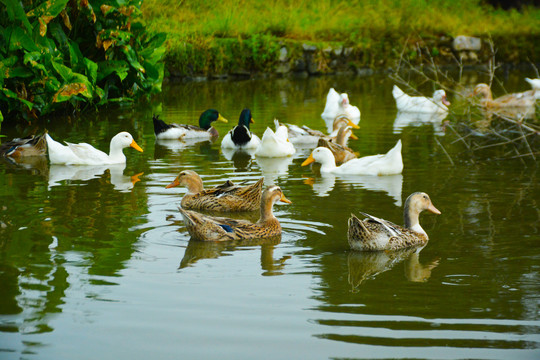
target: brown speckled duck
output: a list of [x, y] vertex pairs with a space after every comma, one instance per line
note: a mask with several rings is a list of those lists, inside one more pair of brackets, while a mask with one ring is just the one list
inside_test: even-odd
[[535, 91], [533, 90], [517, 93], [507, 94], [497, 98], [493, 99], [490, 87], [484, 83], [476, 84], [472, 95], [480, 97], [480, 104], [487, 109], [494, 109], [510, 107], [524, 108], [530, 108], [535, 106]]
[[348, 241], [351, 249], [365, 251], [392, 250], [424, 245], [428, 242], [428, 237], [426, 233], [419, 224], [419, 215], [424, 209], [436, 214], [440, 214], [439, 210], [435, 208], [427, 194], [422, 192], [415, 192], [408, 197], [404, 206], [404, 227], [399, 226], [386, 220], [380, 219], [365, 213], [360, 213], [367, 218], [362, 221], [352, 213], [348, 223]]
[[5, 142], [0, 145], [0, 153], [4, 156], [12, 158], [17, 159], [30, 156], [41, 156], [46, 155], [47, 151], [47, 144], [45, 135], [46, 131], [44, 134], [37, 136], [31, 136], [23, 138], [16, 138], [10, 141]]
[[351, 136], [352, 132], [350, 126], [342, 126], [339, 130], [335, 139], [335, 142], [329, 139], [325, 138], [320, 138], [318, 142], [317, 147], [325, 147], [331, 150], [334, 156], [336, 163], [336, 165], [340, 165], [352, 159], [358, 158], [357, 157], [356, 153], [350, 148], [346, 146], [347, 137]]
[[190, 210], [179, 209], [184, 219], [184, 222], [192, 239], [204, 241], [217, 241], [240, 240], [263, 238], [277, 236], [281, 234], [281, 227], [279, 222], [273, 213], [273, 206], [275, 202], [279, 201], [291, 203], [284, 195], [278, 186], [270, 186], [263, 191], [260, 208], [260, 219], [255, 223], [245, 220], [241, 220], [204, 215]]
[[260, 208], [261, 201], [261, 195], [264, 178], [259, 179], [256, 183], [246, 186], [239, 186], [230, 181], [211, 189], [204, 190], [202, 179], [196, 172], [191, 170], [184, 170], [165, 188], [171, 188], [181, 185], [187, 187], [188, 192], [182, 199], [181, 204], [184, 209], [215, 211], [225, 212], [254, 211]]

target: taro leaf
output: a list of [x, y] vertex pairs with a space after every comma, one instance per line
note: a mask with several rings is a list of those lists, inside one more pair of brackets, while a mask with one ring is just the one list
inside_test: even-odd
[[12, 28], [11, 37], [9, 47], [9, 52], [14, 52], [22, 48], [27, 51], [38, 51], [40, 50], [29, 35], [21, 28]]
[[129, 70], [129, 65], [126, 61], [120, 60], [115, 61], [108, 61], [99, 63], [98, 81], [99, 82], [111, 74], [116, 73], [122, 82], [127, 77]]
[[53, 102], [58, 103], [56, 102], [61, 102], [69, 100], [79, 94], [81, 94], [88, 98], [92, 98], [92, 95], [86, 84], [82, 83], [73, 83], [67, 84], [61, 87], [56, 93], [53, 97]]
[[33, 106], [33, 103], [24, 99], [18, 97], [18, 95], [14, 92], [6, 88], [1, 88], [0, 91], [1, 92], [8, 98], [14, 99], [19, 101], [26, 105], [28, 108], [29, 109], [31, 110]]
[[128, 45], [121, 47], [122, 52], [125, 54], [128, 61], [130, 65], [138, 71], [143, 73], [146, 71], [145, 70], [139, 62], [136, 54], [132, 47]]
[[31, 33], [32, 27], [26, 15], [21, 1], [17, 0], [0, 0], [6, 7], [9, 19], [13, 21], [14, 20], [18, 20], [22, 22], [28, 32]]
[[14, 66], [17, 62], [19, 57], [15, 56], [11, 56], [11, 57], [4, 59], [0, 60], [0, 79], [2, 79], [7, 78], [9, 73], [9, 69]]
[[[68, 52], [69, 42], [69, 40], [60, 24], [55, 22], [56, 23], [52, 23], [49, 27], [50, 31], [50, 33], [57, 43], [62, 52], [64, 53]], [[72, 61], [72, 65], [73, 67], [73, 63]], [[77, 63], [78, 61], [74, 62]]]
[[97, 63], [94, 62], [87, 58], [84, 58], [83, 61], [86, 67], [86, 73], [88, 78], [93, 85], [97, 84], [98, 71], [98, 67]]
[[146, 60], [150, 62], [156, 63], [162, 59], [166, 51], [166, 47], [163, 45], [166, 39], [166, 33], [159, 33], [150, 40], [143, 50], [139, 51], [139, 55]]
[[60, 13], [66, 6], [69, 0], [48, 0], [27, 13], [27, 17], [34, 17], [32, 16], [41, 17], [55, 17], [60, 14]]
[[23, 61], [25, 65], [29, 65], [33, 68], [40, 70], [46, 73], [47, 71], [46, 67], [42, 64], [43, 60], [42, 59], [42, 55], [40, 52], [36, 51], [34, 52], [29, 52], [25, 53], [24, 57], [24, 61]]

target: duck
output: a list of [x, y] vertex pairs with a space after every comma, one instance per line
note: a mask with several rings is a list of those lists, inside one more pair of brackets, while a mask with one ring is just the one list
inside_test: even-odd
[[531, 86], [533, 90], [540, 90], [540, 78], [535, 78], [533, 79], [529, 78], [525, 78], [525, 79]]
[[441, 113], [448, 112], [448, 107], [450, 103], [447, 99], [445, 91], [441, 89], [435, 91], [431, 98], [420, 96], [410, 96], [404, 92], [395, 84], [393, 87], [392, 93], [395, 100], [398, 111], [407, 112], [430, 113]]
[[262, 157], [285, 157], [293, 155], [296, 151], [295, 147], [290, 141], [288, 137], [288, 130], [286, 126], [280, 125], [278, 120], [275, 118], [274, 123], [276, 127], [275, 133], [271, 128], [268, 127], [263, 134], [260, 144], [255, 152], [255, 156]]
[[350, 126], [340, 128], [334, 141], [324, 138], [319, 138], [317, 145], [317, 147], [324, 147], [329, 149], [332, 153], [334, 157], [336, 165], [340, 165], [350, 160], [358, 158], [357, 157], [356, 153], [350, 148], [346, 146], [346, 138], [351, 135], [346, 134], [351, 132]]
[[44, 133], [44, 134], [36, 136], [32, 135], [24, 138], [15, 138], [0, 145], [0, 152], [3, 156], [12, 158], [17, 159], [33, 156], [41, 156], [46, 155], [47, 151], [47, 143], [45, 135], [47, 132]]
[[336, 166], [336, 161], [330, 149], [323, 147], [316, 148], [302, 164], [303, 167], [317, 161], [321, 165], [320, 171], [323, 173], [329, 173], [347, 175], [390, 175], [401, 174], [403, 169], [403, 163], [401, 153], [402, 145], [399, 139], [395, 146], [385, 154], [373, 155], [347, 161], [340, 166]]
[[228, 122], [216, 109], [208, 109], [201, 114], [199, 118], [199, 127], [193, 125], [181, 124], [167, 124], [162, 120], [159, 119], [159, 115], [153, 115], [154, 132], [157, 139], [166, 140], [198, 139], [205, 140], [218, 137], [219, 135], [218, 131], [212, 126], [212, 122], [217, 121], [226, 123]]
[[182, 208], [190, 210], [200, 210], [228, 212], [254, 211], [260, 208], [262, 190], [264, 178], [259, 179], [256, 183], [246, 186], [235, 185], [232, 181], [228, 181], [223, 184], [211, 189], [204, 189], [202, 180], [197, 172], [190, 170], [183, 170], [179, 174], [170, 184], [166, 186], [167, 189], [181, 185], [187, 187], [188, 192], [182, 199], [181, 204]]
[[261, 195], [260, 216], [259, 220], [254, 223], [247, 220], [240, 220], [223, 217], [218, 217], [200, 214], [194, 211], [178, 208], [181, 214], [187, 229], [193, 239], [203, 241], [219, 241], [242, 240], [272, 237], [281, 235], [281, 226], [278, 220], [273, 213], [273, 206], [278, 200], [287, 203], [292, 203], [284, 195], [280, 187], [273, 185], [266, 188]]
[[250, 124], [254, 122], [251, 111], [251, 110], [247, 108], [242, 110], [239, 118], [238, 125], [236, 126], [225, 135], [221, 143], [221, 147], [225, 149], [240, 149], [255, 150], [259, 145], [261, 141], [257, 135], [253, 134], [250, 130]]
[[428, 195], [423, 192], [415, 192], [410, 195], [405, 202], [404, 209], [404, 226], [402, 227], [384, 219], [380, 219], [371, 215], [361, 212], [365, 219], [361, 220], [352, 213], [348, 221], [348, 241], [351, 249], [363, 251], [378, 251], [404, 249], [414, 246], [424, 246], [428, 241], [428, 235], [422, 228], [419, 223], [419, 215], [422, 211], [427, 210], [435, 214], [442, 214], [432, 203]]
[[339, 94], [334, 88], [331, 88], [328, 93], [326, 102], [324, 110], [321, 116], [324, 119], [334, 119], [340, 115], [344, 115], [351, 119], [355, 124], [359, 123], [361, 115], [359, 108], [350, 104], [349, 98], [347, 93], [343, 93]]
[[110, 150], [109, 155], [103, 152], [86, 143], [73, 144], [66, 141], [67, 146], [56, 141], [47, 133], [44, 135], [46, 136], [49, 159], [51, 164], [80, 165], [101, 165], [126, 163], [126, 158], [122, 150], [127, 147], [131, 147], [140, 152], [143, 152], [142, 148], [137, 144], [130, 133], [126, 132], [120, 132], [111, 139], [110, 144]]
[[523, 92], [507, 94], [493, 100], [492, 92], [488, 84], [482, 83], [476, 85], [471, 96], [480, 97], [480, 105], [486, 109], [515, 108], [531, 108], [535, 106], [535, 90], [531, 90]]
[[[344, 115], [338, 115], [333, 122], [332, 132], [328, 135], [327, 135], [320, 131], [312, 129], [304, 125], [300, 126], [291, 124], [279, 124], [287, 127], [290, 141], [295, 145], [315, 146], [321, 137], [330, 140], [335, 140], [338, 132], [341, 127], [349, 126], [350, 129], [360, 129], [360, 127], [347, 117]], [[346, 142], [349, 138], [358, 139], [352, 132], [352, 130], [343, 134], [348, 136], [343, 138]]]

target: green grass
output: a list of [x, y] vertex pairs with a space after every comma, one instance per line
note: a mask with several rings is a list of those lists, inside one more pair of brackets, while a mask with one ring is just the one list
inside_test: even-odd
[[[449, 36], [465, 35], [474, 36], [490, 36], [496, 39], [540, 35], [540, 9], [529, 7], [519, 12], [515, 10], [505, 11], [481, 4], [481, 0], [316, 0], [223, 0], [219, 1], [201, 0], [145, 0], [142, 7], [149, 31], [165, 31], [169, 37], [169, 51], [168, 61], [183, 64], [188, 59], [194, 72], [219, 72], [234, 64], [258, 70], [271, 67], [277, 56], [263, 44], [249, 54], [261, 57], [260, 52], [270, 52], [265, 61], [261, 60], [259, 65], [247, 64], [237, 57], [248, 56], [249, 45], [241, 45], [234, 51], [227, 47], [233, 43], [224, 44], [221, 39], [234, 39], [234, 43], [273, 39], [277, 41], [291, 42], [336, 43], [360, 48], [364, 51], [382, 52], [400, 48], [407, 40], [412, 43], [421, 38], [438, 38], [442, 35]], [[374, 60], [369, 58], [365, 65], [372, 65]]]

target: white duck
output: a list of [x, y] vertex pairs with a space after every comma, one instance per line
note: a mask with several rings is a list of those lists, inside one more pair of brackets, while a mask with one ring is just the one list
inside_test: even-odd
[[342, 115], [346, 116], [353, 121], [356, 125], [359, 123], [361, 114], [359, 109], [355, 106], [351, 105], [349, 101], [348, 94], [346, 93], [339, 94], [334, 88], [331, 88], [328, 93], [325, 108], [321, 116], [324, 119], [329, 119], [334, 120], [337, 116]]
[[525, 78], [525, 79], [531, 86], [534, 91], [534, 96], [536, 100], [540, 99], [540, 78], [530, 79], [532, 78]]
[[431, 113], [447, 112], [450, 102], [447, 100], [445, 91], [441, 89], [434, 92], [431, 98], [419, 96], [410, 96], [403, 92], [398, 86], [394, 85], [392, 92], [393, 96], [395, 99], [398, 111], [408, 112]]
[[332, 153], [328, 148], [320, 147], [316, 148], [302, 164], [303, 167], [313, 162], [317, 162], [321, 164], [320, 173], [325, 173], [359, 175], [388, 175], [401, 174], [403, 168], [403, 164], [401, 152], [402, 145], [400, 139], [395, 146], [385, 154], [367, 156], [357, 159], [352, 159], [338, 167], [336, 166], [335, 159]]
[[143, 151], [128, 132], [120, 132], [111, 139], [110, 146], [110, 153], [107, 154], [86, 143], [73, 144], [66, 142], [67, 146], [56, 141], [47, 133], [46, 135], [50, 164], [81, 165], [97, 165], [118, 164], [127, 162], [122, 150], [127, 147], [132, 147], [141, 152]]
[[276, 128], [275, 132], [270, 128], [266, 129], [262, 137], [261, 141], [254, 155], [261, 157], [285, 157], [293, 155], [296, 151], [294, 145], [288, 140], [288, 130], [286, 126], [280, 125], [278, 120], [276, 118], [274, 121]]
[[254, 122], [252, 117], [251, 110], [246, 108], [247, 109], [243, 109], [240, 115], [238, 125], [228, 132], [224, 137], [221, 144], [222, 149], [238, 149], [255, 150], [259, 145], [261, 141], [257, 135], [253, 134], [250, 130], [250, 123]]
[[280, 124], [288, 127], [288, 133], [290, 141], [296, 146], [312, 147], [316, 147], [319, 139], [323, 138], [329, 140], [335, 140], [340, 128], [349, 126], [349, 130], [345, 133], [346, 135], [344, 139], [345, 144], [350, 136], [354, 139], [358, 139], [352, 132], [350, 128], [359, 129], [360, 127], [352, 122], [350, 119], [345, 116], [339, 116], [334, 119], [332, 131], [329, 135], [327, 135], [320, 131], [312, 129], [304, 125], [300, 126], [292, 124]]

